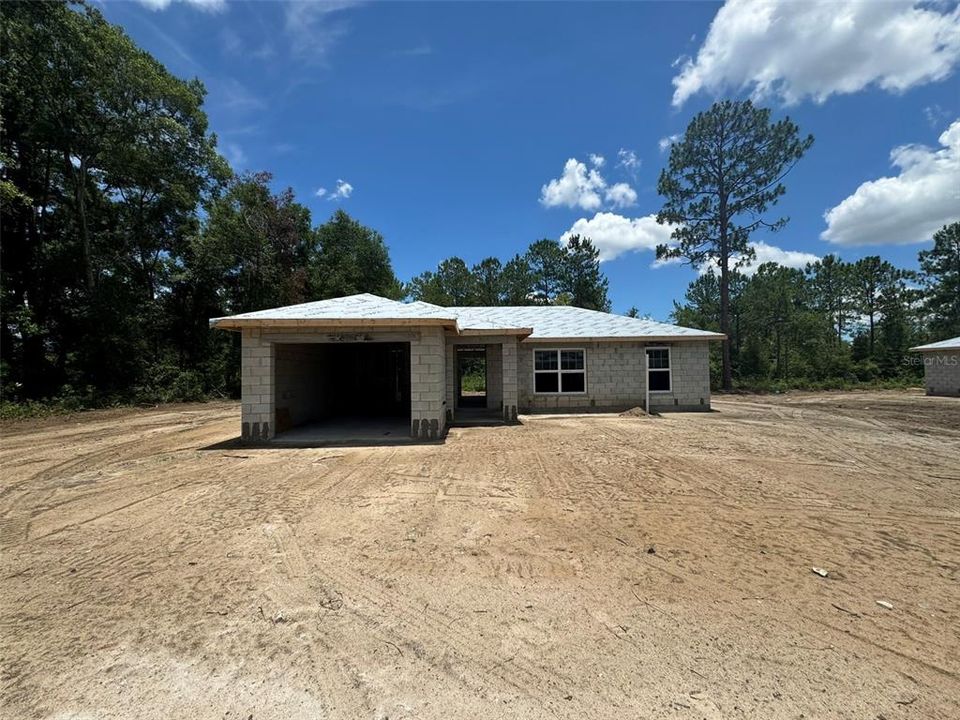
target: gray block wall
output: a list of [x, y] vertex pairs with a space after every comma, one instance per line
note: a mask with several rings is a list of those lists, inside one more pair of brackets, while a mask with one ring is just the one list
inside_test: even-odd
[[274, 347], [272, 343], [264, 341], [260, 329], [245, 329], [242, 334], [241, 349], [241, 439], [254, 441], [271, 439], [275, 433], [274, 410]]
[[926, 395], [960, 397], [960, 352], [951, 352], [937, 353], [931, 352], [922, 354], [924, 365]]
[[419, 439], [430, 440], [440, 439], [446, 434], [447, 424], [447, 352], [444, 334], [442, 328], [424, 328], [419, 335], [419, 339], [412, 341], [410, 346], [411, 358], [411, 436]]
[[[518, 368], [519, 404], [521, 412], [596, 410], [618, 410], [645, 405], [645, 357], [645, 347], [671, 347], [672, 384], [670, 393], [651, 393], [650, 402], [652, 411], [677, 410], [710, 410], [709, 363], [709, 348], [707, 342], [686, 342], [676, 343], [609, 342], [567, 343], [520, 343]], [[582, 394], [538, 394], [534, 392], [533, 350], [538, 349], [584, 349], [586, 353], [586, 392]]]
[[487, 409], [494, 410], [500, 409], [502, 404], [503, 373], [502, 352], [500, 344], [486, 344], [486, 364], [487, 374], [486, 379]]
[[508, 422], [516, 422], [519, 411], [519, 386], [518, 382], [519, 344], [515, 336], [506, 337], [502, 344], [503, 383], [502, 391], [503, 399], [503, 419]]

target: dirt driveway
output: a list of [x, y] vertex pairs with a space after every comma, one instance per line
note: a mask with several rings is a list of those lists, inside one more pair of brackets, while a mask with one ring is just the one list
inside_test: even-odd
[[667, 718], [960, 718], [960, 402], [901, 392], [722, 399], [713, 413], [644, 418], [600, 416], [527, 418], [522, 427], [454, 429], [444, 445], [325, 449], [241, 449], [221, 445], [238, 434], [238, 407], [228, 403], [104, 413], [2, 426], [0, 449], [0, 618], [3, 716], [14, 718]]

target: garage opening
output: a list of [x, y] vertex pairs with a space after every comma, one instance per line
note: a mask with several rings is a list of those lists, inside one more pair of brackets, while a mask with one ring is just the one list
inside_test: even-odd
[[410, 406], [410, 343], [369, 343], [276, 344], [275, 349], [275, 403], [277, 438], [283, 441], [324, 443], [404, 440], [409, 438]]

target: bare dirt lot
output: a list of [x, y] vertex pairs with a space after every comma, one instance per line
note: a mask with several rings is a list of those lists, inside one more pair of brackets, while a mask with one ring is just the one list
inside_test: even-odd
[[238, 407], [227, 403], [99, 413], [3, 425], [0, 452], [2, 716], [14, 718], [799, 718], [958, 718], [960, 708], [960, 401], [889, 392], [724, 398], [715, 402], [716, 413], [639, 417], [529, 417], [521, 427], [454, 429], [444, 445], [307, 449], [247, 449], [229, 445], [239, 426]]

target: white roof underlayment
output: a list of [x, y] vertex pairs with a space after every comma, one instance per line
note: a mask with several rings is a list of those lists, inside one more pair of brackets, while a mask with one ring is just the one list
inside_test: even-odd
[[459, 332], [479, 333], [490, 330], [490, 334], [509, 333], [526, 336], [530, 340], [640, 339], [717, 340], [724, 338], [723, 334], [568, 306], [443, 307], [423, 302], [404, 303], [369, 294], [349, 296], [211, 319], [211, 327], [236, 329], [247, 326], [263, 327], [270, 326], [345, 324], [354, 322], [360, 324], [441, 324]]
[[490, 321], [507, 326], [531, 327], [533, 332], [528, 339], [533, 340], [547, 339], [622, 338], [674, 337], [684, 339], [722, 339], [722, 334], [663, 323], [569, 306], [507, 306], [503, 307], [453, 307], [449, 309], [456, 313], [461, 328], [485, 327]]
[[911, 351], [924, 352], [928, 352], [942, 350], [960, 350], [960, 336], [953, 338], [944, 340], [928, 344], [910, 348]]

